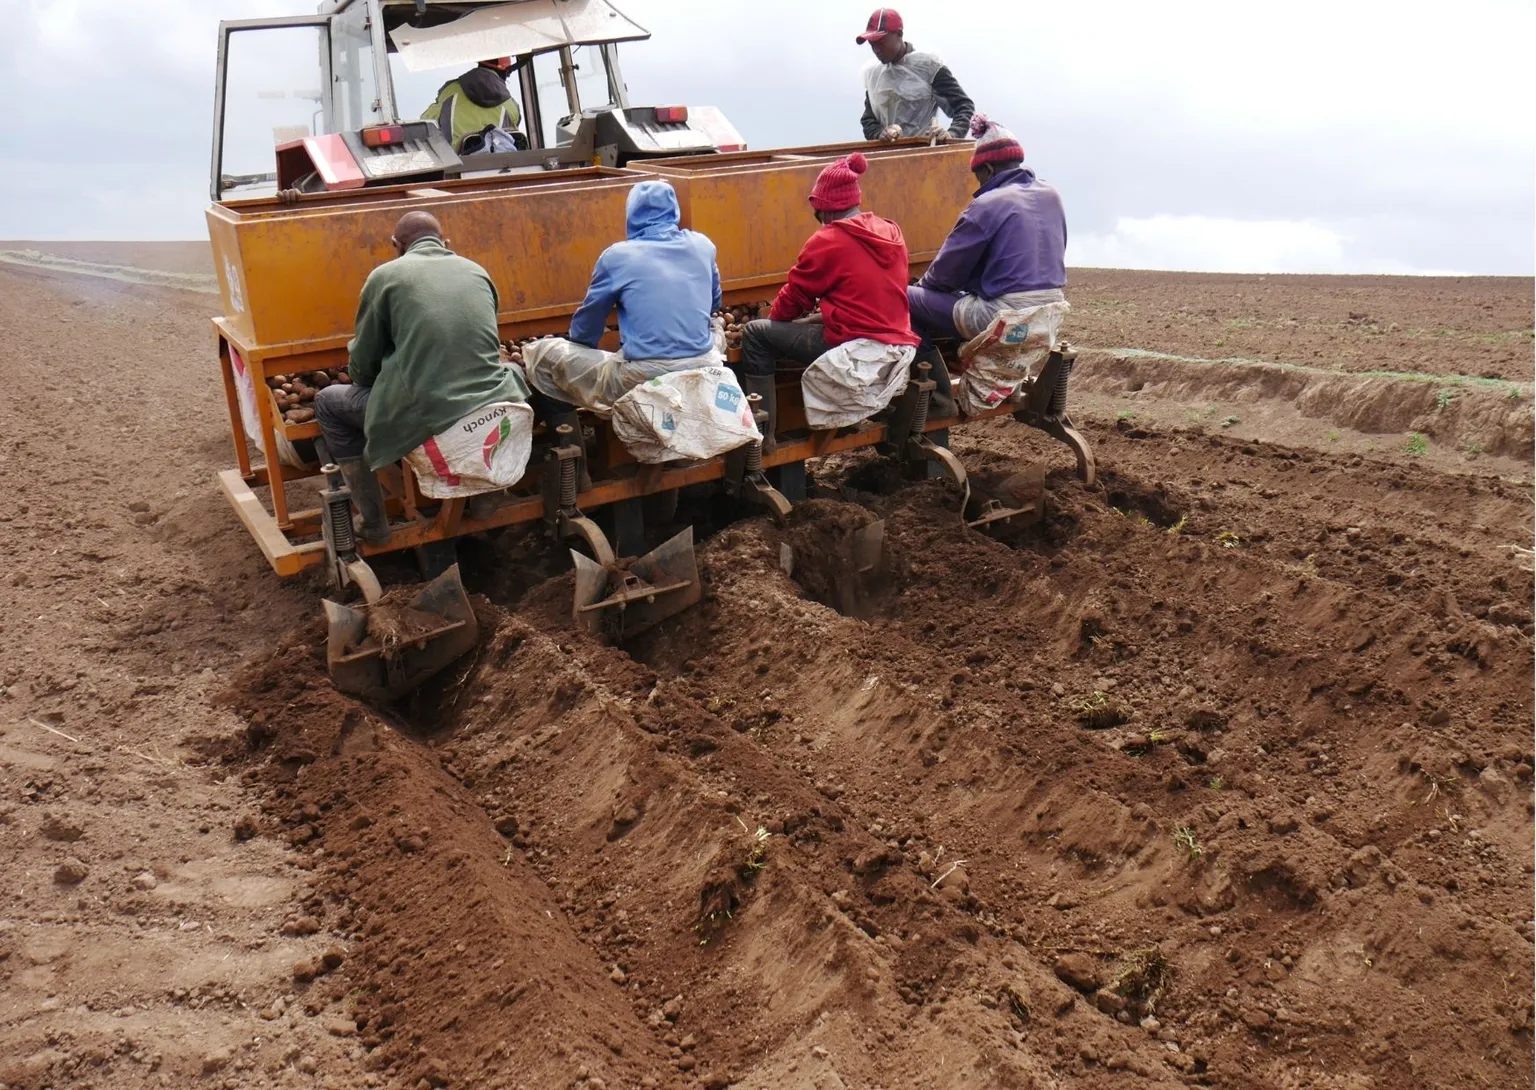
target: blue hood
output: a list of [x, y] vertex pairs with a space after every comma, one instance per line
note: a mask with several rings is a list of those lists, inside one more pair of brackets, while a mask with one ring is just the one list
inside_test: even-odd
[[649, 180], [637, 184], [629, 193], [626, 205], [626, 234], [629, 239], [664, 239], [676, 234], [679, 228], [680, 208], [676, 193], [669, 182], [657, 180]]

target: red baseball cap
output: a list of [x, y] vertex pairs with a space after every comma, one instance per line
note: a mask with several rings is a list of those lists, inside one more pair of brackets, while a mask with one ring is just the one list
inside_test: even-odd
[[869, 18], [865, 32], [856, 38], [856, 44], [862, 44], [883, 39], [887, 34], [904, 30], [902, 18], [896, 10], [889, 8], [878, 8]]

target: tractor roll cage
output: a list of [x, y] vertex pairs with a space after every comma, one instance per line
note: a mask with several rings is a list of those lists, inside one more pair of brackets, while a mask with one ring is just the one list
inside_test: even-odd
[[[522, 52], [488, 53], [484, 56], [512, 55], [517, 63], [517, 91], [531, 153], [564, 146], [558, 134], [546, 132], [534, 60], [552, 52], [559, 57], [558, 77], [566, 99], [567, 118], [584, 112], [573, 51], [578, 46], [595, 46], [603, 62], [607, 101], [587, 103], [586, 109], [630, 106], [617, 51], [618, 42], [646, 40], [651, 35], [606, 0], [329, 0], [313, 15], [225, 21], [220, 22], [209, 193], [215, 202], [223, 201], [225, 190], [250, 182], [275, 181], [275, 176], [230, 176], [223, 173], [228, 72], [231, 38], [236, 33], [311, 27], [321, 36], [317, 68], [319, 135], [414, 119], [401, 117], [389, 55], [405, 58], [413, 45], [400, 49], [398, 31], [411, 27], [429, 31], [474, 16], [481, 33], [466, 34], [459, 50], [437, 41], [432, 66], [460, 63], [467, 68], [482, 58], [475, 49], [507, 45]], [[366, 84], [359, 55], [366, 42], [371, 88]], [[498, 157], [485, 168], [518, 165]], [[441, 59], [456, 53], [467, 59], [459, 62]]]

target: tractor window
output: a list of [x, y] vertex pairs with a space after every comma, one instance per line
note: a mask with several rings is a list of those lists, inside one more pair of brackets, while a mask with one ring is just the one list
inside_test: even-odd
[[335, 112], [334, 131], [351, 132], [386, 120], [380, 99], [374, 62], [373, 44], [367, 20], [368, 6], [359, 3], [351, 6], [336, 19], [332, 33], [332, 71], [333, 99]]
[[599, 46], [585, 45], [573, 48], [573, 58], [577, 68], [577, 80], [580, 102], [584, 111], [610, 105], [611, 96], [607, 76], [606, 63]]
[[324, 22], [305, 25], [226, 25], [219, 102], [222, 109], [216, 120], [214, 199], [268, 195], [276, 191], [276, 145], [328, 131], [327, 75], [330, 65], [328, 34]]
[[393, 90], [399, 120], [417, 120], [435, 100], [442, 86], [462, 74], [461, 69], [434, 69], [429, 71], [412, 73], [406, 69], [398, 54], [390, 53], [389, 60]]
[[[552, 147], [571, 143], [569, 135], [557, 135], [559, 123], [571, 113], [560, 70], [562, 62], [559, 52], [549, 52], [536, 56], [534, 64], [546, 144]], [[574, 46], [571, 51], [576, 71], [577, 90], [582, 110], [590, 110], [608, 105], [611, 97], [608, 82], [606, 65], [599, 46]]]

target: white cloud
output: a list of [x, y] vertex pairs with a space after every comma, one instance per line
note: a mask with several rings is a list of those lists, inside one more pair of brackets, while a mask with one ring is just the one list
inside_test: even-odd
[[1248, 220], [1162, 214], [1143, 218], [1121, 217], [1110, 232], [1074, 235], [1069, 241], [1068, 260], [1072, 266], [1238, 273], [1343, 273], [1466, 275], [1455, 271], [1414, 267], [1398, 260], [1370, 258], [1352, 248], [1353, 238], [1322, 222], [1302, 220]]

